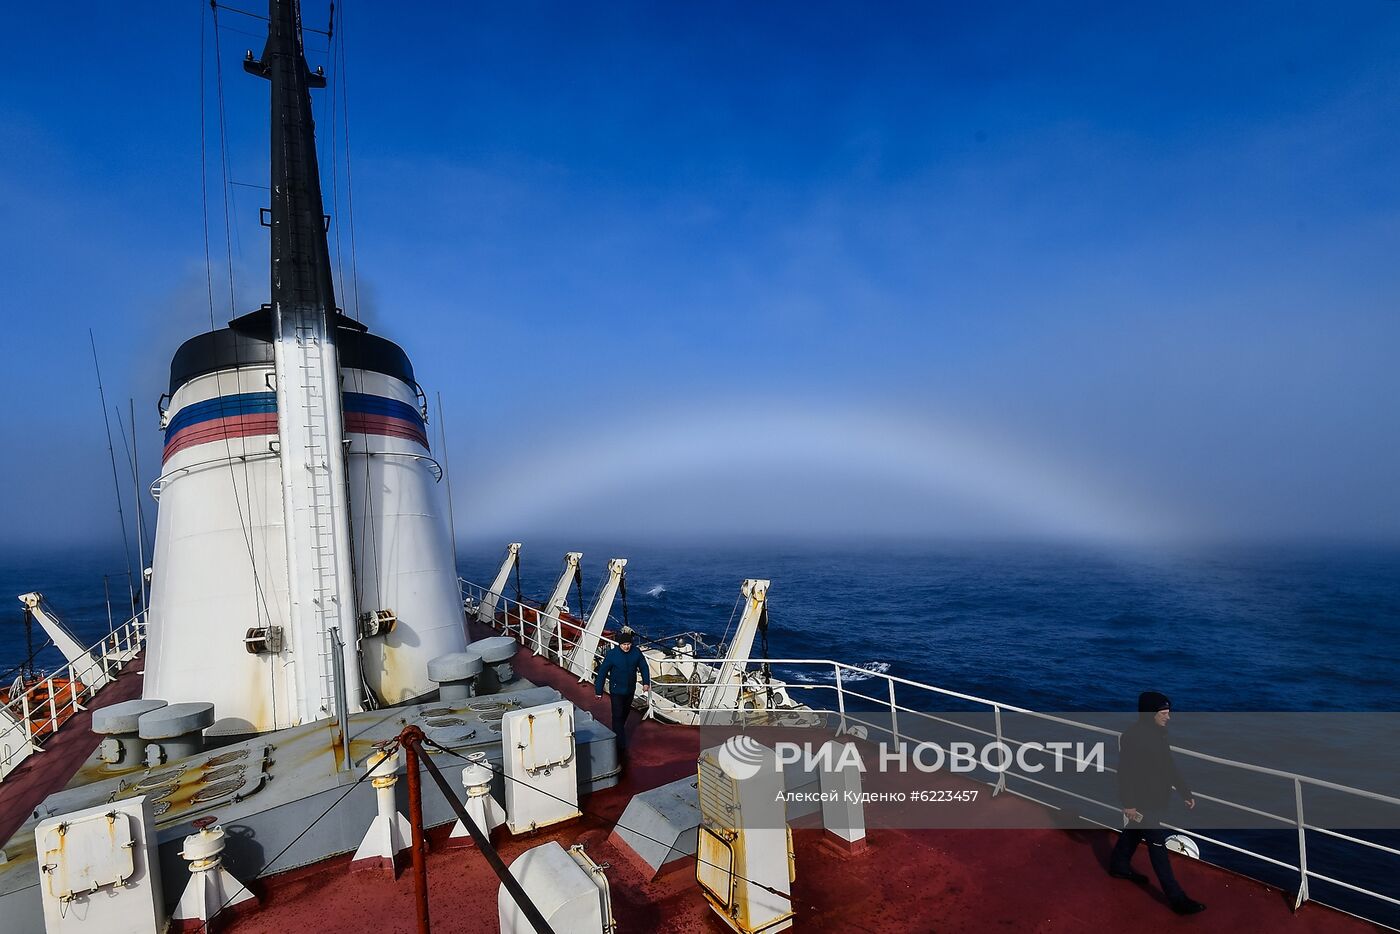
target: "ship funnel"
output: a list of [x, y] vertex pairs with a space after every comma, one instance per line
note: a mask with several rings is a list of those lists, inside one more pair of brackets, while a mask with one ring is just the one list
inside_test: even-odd
[[260, 56], [247, 56], [243, 68], [270, 86], [270, 302], [180, 346], [172, 364], [168, 404], [162, 408], [165, 437], [162, 474], [152, 490], [160, 500], [144, 694], [171, 702], [212, 701], [223, 717], [211, 732], [250, 733], [338, 716], [342, 684], [345, 713], [424, 697], [436, 689], [428, 674], [428, 661], [465, 649], [466, 639], [447, 513], [428, 439], [425, 399], [405, 351], [341, 314], [335, 303], [310, 94], [327, 80], [305, 62], [300, 7], [294, 0], [270, 0], [267, 41]]

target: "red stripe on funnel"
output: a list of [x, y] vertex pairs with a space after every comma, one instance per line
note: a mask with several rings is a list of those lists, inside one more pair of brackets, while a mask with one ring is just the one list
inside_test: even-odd
[[412, 422], [387, 416], [346, 412], [346, 432], [399, 438], [416, 442], [426, 449], [430, 448], [427, 437], [420, 426]]
[[277, 417], [276, 412], [234, 416], [216, 420], [197, 423], [179, 431], [167, 441], [163, 453], [163, 462], [186, 448], [215, 441], [252, 436], [277, 434]]

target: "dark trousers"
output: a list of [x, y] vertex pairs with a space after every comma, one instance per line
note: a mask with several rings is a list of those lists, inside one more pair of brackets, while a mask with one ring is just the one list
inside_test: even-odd
[[612, 729], [617, 738], [617, 747], [619, 754], [624, 754], [627, 748], [626, 720], [632, 708], [634, 694], [630, 692], [624, 695], [610, 694], [612, 713]]
[[1131, 868], [1131, 860], [1139, 844], [1143, 839], [1147, 842], [1150, 861], [1164, 893], [1170, 900], [1178, 900], [1186, 895], [1176, 880], [1169, 861], [1169, 854], [1165, 844], [1170, 833], [1146, 816], [1140, 824], [1131, 823], [1121, 832], [1110, 859], [1110, 870], [1127, 873]]

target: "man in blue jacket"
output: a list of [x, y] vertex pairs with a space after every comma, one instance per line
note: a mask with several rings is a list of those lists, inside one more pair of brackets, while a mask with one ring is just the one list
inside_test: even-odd
[[632, 707], [637, 677], [640, 673], [644, 694], [650, 690], [650, 677], [647, 662], [640, 648], [635, 642], [635, 632], [629, 627], [623, 627], [618, 638], [618, 644], [606, 653], [597, 669], [595, 680], [595, 690], [601, 698], [606, 684], [611, 697], [612, 717], [612, 728], [617, 738], [617, 748], [620, 760], [624, 758], [627, 750], [626, 719]]
[[1159, 692], [1149, 691], [1141, 694], [1139, 700], [1139, 720], [1121, 734], [1118, 774], [1120, 795], [1125, 825], [1110, 859], [1110, 875], [1142, 884], [1147, 882], [1147, 876], [1132, 870], [1131, 858], [1139, 843], [1146, 840], [1152, 866], [1172, 909], [1179, 914], [1195, 914], [1206, 907], [1186, 894], [1173, 876], [1166, 847], [1168, 832], [1162, 825], [1173, 790], [1182, 796], [1187, 809], [1195, 808], [1195, 800], [1174, 759], [1168, 739], [1167, 726], [1171, 716], [1171, 700]]

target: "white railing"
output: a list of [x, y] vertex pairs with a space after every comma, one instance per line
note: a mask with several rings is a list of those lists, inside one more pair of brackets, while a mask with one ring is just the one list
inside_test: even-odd
[[[530, 606], [501, 594], [495, 593], [459, 577], [459, 585], [464, 605], [471, 617], [514, 638], [526, 647], [545, 657], [560, 667], [569, 669], [572, 661], [571, 656], [583, 631], [583, 624], [559, 615], [545, 614], [542, 609]], [[494, 619], [480, 620], [475, 610], [485, 605], [492, 596], [496, 597]], [[599, 657], [615, 644], [614, 640], [600, 632], [595, 654]], [[547, 630], [552, 629], [545, 643], [540, 643], [541, 625]], [[592, 675], [595, 659], [582, 668]]]
[[[831, 683], [784, 681], [787, 692], [833, 692], [841, 732], [848, 732], [852, 724], [889, 735], [897, 743], [901, 741], [900, 716], [908, 726], [912, 719], [922, 719], [974, 733], [1017, 749], [1026, 744], [1003, 734], [1002, 714], [1012, 713], [1117, 739], [1118, 731], [938, 687], [827, 659], [750, 659], [754, 662], [831, 674]], [[1297, 864], [1219, 838], [1168, 824], [1162, 825], [1235, 853], [1299, 874], [1295, 908], [1309, 900], [1308, 880], [1323, 881], [1389, 905], [1400, 907], [1400, 899], [1314, 871], [1308, 867], [1308, 834], [1319, 834], [1392, 857], [1400, 857], [1399, 849], [1306, 822], [1303, 789], [1315, 788], [1400, 809], [1400, 798], [1280, 769], [1275, 769], [1173, 746], [1174, 752], [1189, 758], [1290, 783], [1294, 805], [1292, 814], [1278, 814], [1222, 797], [1196, 792], [1195, 798], [1273, 822], [1296, 831]], [[1085, 820], [1114, 830], [1121, 828], [1121, 805], [1083, 795], [1017, 770], [1014, 762], [991, 783], [996, 794], [1005, 791], [1053, 808], [1057, 806], [1027, 791], [1006, 785], [1008, 777], [1076, 800], [1102, 812], [1105, 820], [1080, 813]], [[912, 707], [909, 692], [922, 692], [932, 698], [949, 698], [985, 708], [994, 715], [990, 731]], [[874, 711], [850, 709], [853, 700], [874, 706]], [[875, 689], [857, 690], [847, 685], [875, 682]], [[896, 686], [901, 687], [904, 698], [896, 698]], [[881, 722], [883, 712], [889, 716], [887, 722]]]
[[143, 614], [137, 614], [88, 649], [84, 656], [30, 683], [18, 694], [0, 706], [0, 782], [30, 755], [42, 750], [43, 744], [54, 735], [70, 716], [80, 710], [102, 688], [114, 680], [121, 667], [137, 655], [144, 646], [146, 626]]
[[[897, 744], [906, 738], [899, 727], [902, 716], [907, 727], [919, 719], [964, 730], [1018, 749], [1026, 743], [1003, 734], [1002, 714], [1016, 714], [1117, 739], [1119, 732], [1106, 728], [827, 659], [748, 659], [754, 665], [764, 664], [831, 676], [828, 684], [811, 677], [800, 681], [783, 680], [787, 696], [838, 718], [840, 732], [849, 733], [853, 725], [890, 736]], [[1297, 874], [1298, 882], [1295, 909], [1310, 899], [1308, 881], [1326, 882], [1379, 903], [1400, 908], [1400, 899], [1311, 869], [1308, 864], [1309, 834], [1318, 835], [1390, 857], [1400, 857], [1399, 849], [1308, 822], [1304, 806], [1304, 789], [1315, 788], [1400, 809], [1400, 798], [1284, 770], [1270, 768], [1172, 746], [1174, 751], [1185, 757], [1290, 783], [1294, 805], [1291, 814], [1280, 814], [1218, 796], [1195, 792], [1197, 799], [1277, 823], [1280, 828], [1296, 830], [1296, 862], [1290, 862], [1234, 842], [1164, 823], [1164, 827], [1181, 832], [1236, 854]], [[564, 668], [580, 627], [575, 624], [549, 616], [500, 594], [495, 619], [486, 623], [533, 649], [535, 639], [526, 637], [537, 617], [555, 624], [556, 638], [540, 653]], [[1122, 828], [1120, 804], [1077, 793], [1016, 769], [1014, 763], [991, 784], [995, 795], [1005, 791], [1054, 809], [1059, 806], [1035, 796], [1032, 790], [1008, 785], [1007, 778], [1056, 794], [1067, 796], [1102, 814], [1102, 818], [1080, 813], [1084, 820], [1114, 830]], [[931, 702], [952, 699], [992, 712], [992, 729], [982, 729], [911, 706], [915, 691]], [[464, 599], [478, 606], [490, 593], [477, 585], [461, 579]], [[829, 703], [811, 703], [823, 692], [828, 692]], [[849, 685], [872, 683], [873, 687], [858, 691]], [[613, 643], [600, 638], [600, 653]], [[852, 709], [852, 704], [873, 706], [874, 710]], [[689, 707], [697, 714], [710, 712], [697, 707]]]

